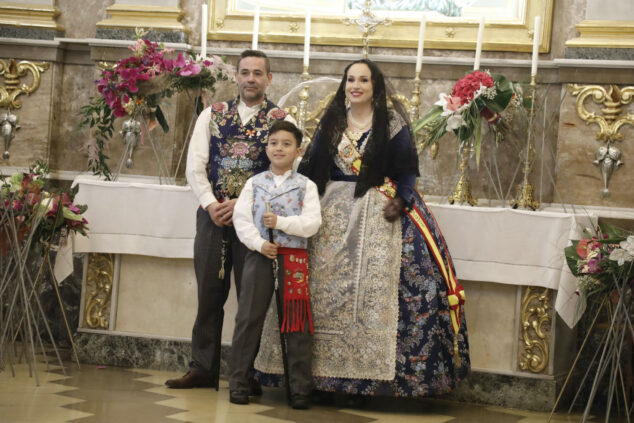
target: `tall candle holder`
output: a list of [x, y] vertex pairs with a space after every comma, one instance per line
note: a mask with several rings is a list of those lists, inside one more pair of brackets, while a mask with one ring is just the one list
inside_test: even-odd
[[303, 68], [303, 72], [301, 76], [302, 82], [306, 83], [304, 84], [298, 96], [299, 100], [296, 118], [297, 118], [298, 128], [305, 134], [306, 122], [308, 114], [308, 101], [310, 97], [308, 90], [309, 86], [306, 82], [310, 80], [310, 75], [308, 71], [308, 66], [304, 64]]
[[471, 193], [471, 185], [467, 175], [468, 163], [472, 150], [471, 140], [467, 140], [460, 143], [460, 155], [461, 159], [459, 167], [461, 174], [460, 178], [457, 183], [452, 194], [449, 196], [448, 201], [451, 204], [457, 203], [461, 204], [467, 203], [472, 206], [477, 205], [477, 198], [473, 197]]
[[420, 105], [421, 103], [420, 99], [421, 89], [420, 91], [421, 80], [417, 72], [413, 81], [414, 87], [412, 91], [412, 96], [409, 102], [409, 107], [408, 109], [410, 121], [412, 122], [416, 120], [420, 117], [419, 112]]
[[533, 124], [535, 113], [536, 87], [536, 75], [531, 75], [530, 88], [531, 92], [530, 96], [531, 104], [529, 111], [529, 121], [525, 148], [523, 152], [523, 180], [521, 184], [518, 184], [516, 197], [510, 199], [509, 204], [515, 209], [519, 207], [528, 208], [535, 210], [539, 209], [540, 203], [533, 196], [534, 190], [532, 185], [529, 181], [529, 177], [532, 169], [535, 152], [532, 144], [533, 130]]

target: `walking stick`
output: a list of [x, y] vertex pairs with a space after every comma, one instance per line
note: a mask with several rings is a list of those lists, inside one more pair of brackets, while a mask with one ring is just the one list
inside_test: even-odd
[[[275, 292], [275, 296], [278, 320], [283, 365], [285, 386], [286, 390], [287, 401], [291, 401], [290, 385], [289, 378], [287, 352], [287, 347], [285, 334], [282, 331], [283, 314], [280, 296], [279, 278], [278, 277], [279, 265], [277, 257], [273, 261], [273, 272]], [[273, 243], [273, 229], [268, 227], [269, 242]], [[265, 202], [267, 213], [270, 213], [270, 202]]]

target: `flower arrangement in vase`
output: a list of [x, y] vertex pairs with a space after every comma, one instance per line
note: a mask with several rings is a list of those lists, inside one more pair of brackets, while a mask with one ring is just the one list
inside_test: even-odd
[[[214, 93], [216, 81], [234, 79], [234, 69], [219, 56], [197, 57], [166, 48], [161, 44], [145, 39], [143, 31], [137, 31], [137, 41], [130, 47], [132, 55], [121, 60], [112, 67], [102, 71], [100, 80], [95, 81], [99, 95], [91, 98], [89, 104], [82, 107], [80, 111], [80, 128], [89, 127], [94, 129], [94, 136], [84, 148], [89, 157], [89, 168], [94, 174], [101, 175], [108, 181], [113, 175], [106, 161], [108, 157], [105, 152], [107, 142], [114, 132], [114, 122], [116, 118], [128, 116], [147, 119], [149, 131], [158, 123], [166, 133], [170, 128], [160, 106], [163, 99], [186, 90], [206, 90]], [[198, 114], [202, 109], [202, 100], [198, 94], [195, 106]]]
[[423, 148], [435, 145], [442, 136], [451, 130], [455, 134], [459, 143], [472, 142], [476, 157], [476, 163], [479, 163], [482, 139], [482, 126], [486, 122], [496, 135], [498, 142], [503, 136], [506, 128], [501, 113], [510, 105], [518, 106], [523, 101], [519, 92], [505, 76], [484, 71], [474, 70], [456, 82], [450, 94], [442, 93], [432, 109], [420, 119], [413, 123], [413, 129], [415, 133], [422, 132]]
[[87, 235], [87, 220], [81, 215], [86, 211], [87, 206], [74, 204], [73, 199], [79, 187], [75, 187], [68, 191], [53, 192], [46, 187], [48, 167], [45, 163], [38, 161], [25, 172], [18, 172], [0, 182], [0, 255], [6, 256], [17, 243], [30, 242], [30, 246], [38, 247], [40, 242], [51, 242], [60, 236], [76, 233]]

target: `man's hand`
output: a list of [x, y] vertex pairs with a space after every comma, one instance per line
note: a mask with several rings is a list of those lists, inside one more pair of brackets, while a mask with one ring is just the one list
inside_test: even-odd
[[262, 246], [261, 249], [261, 253], [265, 256], [270, 259], [275, 259], [277, 256], [278, 245], [272, 243], [268, 241], [265, 241]]
[[212, 220], [216, 225], [220, 227], [225, 226], [231, 226], [232, 222], [233, 210], [235, 206], [237, 199], [231, 199], [233, 200], [228, 200], [221, 203], [219, 202], [215, 202], [211, 204], [206, 208]]
[[263, 220], [265, 227], [273, 229], [275, 228], [277, 220], [277, 216], [274, 214], [270, 212], [265, 212], [263, 215]]
[[404, 208], [404, 201], [401, 197], [396, 197], [389, 200], [385, 206], [383, 210], [385, 219], [389, 222], [393, 222], [397, 220], [400, 216]]

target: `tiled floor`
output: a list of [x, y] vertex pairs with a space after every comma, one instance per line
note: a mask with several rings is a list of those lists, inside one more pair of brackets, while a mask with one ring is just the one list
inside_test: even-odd
[[[162, 385], [167, 378], [181, 375], [173, 372], [136, 369], [105, 368], [84, 364], [80, 369], [69, 363], [65, 377], [60, 367], [51, 367], [48, 371], [42, 363], [38, 371], [40, 387], [29, 374], [28, 367], [22, 364], [15, 367], [15, 377], [9, 367], [0, 370], [0, 422], [12, 423], [105, 422], [123, 423], [130, 422], [221, 422], [234, 423], [249, 422], [258, 423], [291, 422], [363, 423], [367, 422], [422, 423], [468, 422], [473, 423], [540, 423], [548, 421], [548, 414], [509, 409], [462, 404], [436, 400], [375, 399], [361, 409], [345, 408], [343, 398], [338, 398], [332, 406], [313, 406], [307, 411], [293, 410], [287, 406], [281, 389], [264, 389], [264, 395], [247, 406], [231, 405], [228, 400], [229, 393], [226, 381], [222, 381], [219, 392], [211, 389], [171, 390]], [[579, 422], [579, 415], [556, 415], [551, 422]]]

